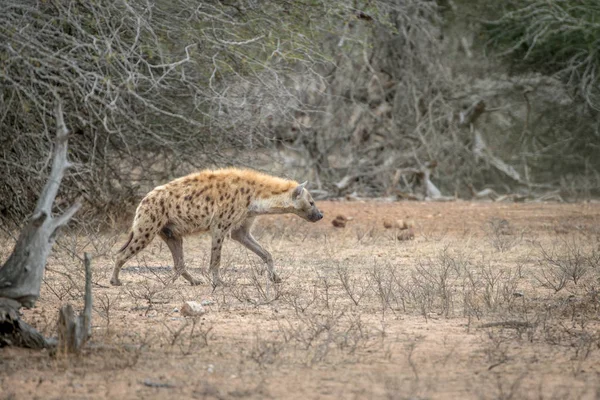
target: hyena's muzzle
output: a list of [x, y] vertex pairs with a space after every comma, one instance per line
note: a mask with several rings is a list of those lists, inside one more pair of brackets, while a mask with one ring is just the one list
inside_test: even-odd
[[307, 220], [311, 222], [316, 222], [322, 219], [323, 217], [323, 213], [315, 207], [312, 207], [308, 214], [307, 215]]

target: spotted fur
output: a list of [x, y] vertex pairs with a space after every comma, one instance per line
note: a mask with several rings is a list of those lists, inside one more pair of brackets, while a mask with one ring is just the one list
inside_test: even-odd
[[275, 272], [271, 255], [258, 244], [249, 232], [255, 217], [265, 214], [293, 213], [309, 221], [316, 222], [322, 218], [322, 214], [315, 205], [310, 193], [304, 188], [305, 184], [264, 174], [251, 170], [229, 168], [217, 170], [206, 170], [177, 179], [156, 188], [146, 195], [137, 208], [128, 241], [117, 253], [111, 284], [120, 285], [119, 272], [124, 263], [143, 249], [158, 235], [165, 241], [171, 251], [174, 261], [175, 277], [181, 275], [192, 284], [200, 284], [200, 280], [192, 278], [185, 268], [183, 257], [182, 237], [202, 232], [210, 232], [212, 239], [210, 269], [214, 286], [220, 282], [219, 269], [221, 249], [226, 235], [231, 231], [231, 237], [259, 255], [267, 265], [270, 276], [273, 281], [278, 282], [279, 278]]

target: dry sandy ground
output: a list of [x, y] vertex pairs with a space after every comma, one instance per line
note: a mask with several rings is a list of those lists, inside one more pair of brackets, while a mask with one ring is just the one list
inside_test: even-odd
[[[600, 285], [600, 204], [564, 204], [321, 202], [327, 218], [313, 225], [291, 216], [264, 217], [256, 226], [255, 237], [272, 252], [284, 283], [270, 285], [257, 257], [231, 241], [225, 244], [222, 265], [226, 286], [214, 290], [208, 285], [192, 287], [181, 279], [169, 285], [171, 255], [158, 239], [122, 270], [123, 287], [110, 287], [111, 254], [126, 237], [126, 231], [84, 236], [64, 236], [51, 259], [37, 308], [24, 311], [24, 319], [50, 336], [55, 334], [54, 325], [59, 307], [67, 302], [82, 307], [83, 276], [80, 262], [70, 254], [94, 253], [94, 294], [93, 339], [80, 357], [10, 348], [0, 349], [0, 399], [165, 398], [233, 399], [567, 399], [595, 399], [600, 396], [599, 301], [596, 288]], [[207, 237], [192, 237], [185, 240], [187, 267], [196, 276], [202, 275], [207, 265], [209, 243]], [[415, 240], [397, 240], [399, 231], [382, 227], [384, 220], [404, 219], [414, 224]], [[205, 301], [207, 313], [196, 319], [183, 317], [178, 310], [186, 300]], [[337, 214], [350, 218], [345, 228], [334, 228], [330, 222]], [[9, 240], [0, 253], [4, 261], [10, 250]]]

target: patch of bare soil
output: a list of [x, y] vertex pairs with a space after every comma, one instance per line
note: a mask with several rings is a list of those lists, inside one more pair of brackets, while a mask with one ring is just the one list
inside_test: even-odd
[[[9, 348], [0, 349], [0, 399], [165, 398], [234, 399], [368, 398], [373, 399], [538, 399], [597, 398], [600, 388], [599, 280], [600, 276], [600, 204], [410, 203], [320, 202], [327, 218], [315, 225], [291, 216], [263, 217], [254, 230], [256, 238], [273, 254], [283, 282], [277, 286], [269, 282], [258, 257], [229, 240], [224, 247], [222, 265], [225, 287], [189, 286], [182, 278], [170, 284], [170, 252], [158, 239], [123, 268], [121, 288], [109, 286], [113, 253], [126, 238], [126, 231], [99, 235], [66, 235], [58, 242], [48, 268], [37, 308], [24, 311], [25, 320], [52, 337], [59, 307], [68, 302], [82, 308], [83, 268], [75, 256], [87, 251], [94, 254], [94, 305], [92, 341], [80, 357]], [[207, 268], [209, 244], [208, 237], [190, 237], [184, 243], [189, 272], [201, 277]], [[186, 300], [202, 302], [207, 313], [200, 317], [184, 317], [179, 310]], [[0, 251], [3, 261], [11, 251], [10, 239]], [[405, 227], [414, 230], [414, 239], [399, 234]], [[344, 220], [344, 228], [331, 224], [340, 215]]]

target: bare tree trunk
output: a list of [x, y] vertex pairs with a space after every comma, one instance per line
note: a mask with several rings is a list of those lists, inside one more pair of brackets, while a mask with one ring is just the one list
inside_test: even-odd
[[39, 333], [19, 319], [19, 308], [24, 307], [32, 307], [39, 297], [41, 284], [48, 256], [52, 248], [59, 228], [67, 223], [81, 206], [79, 202], [75, 203], [64, 214], [52, 217], [52, 206], [65, 171], [70, 165], [67, 159], [67, 146], [68, 132], [64, 120], [61, 101], [57, 103], [55, 112], [56, 118], [56, 141], [52, 166], [50, 174], [32, 215], [20, 234], [15, 247], [5, 264], [0, 269], [0, 346], [8, 344], [29, 347], [46, 347], [48, 343]]

